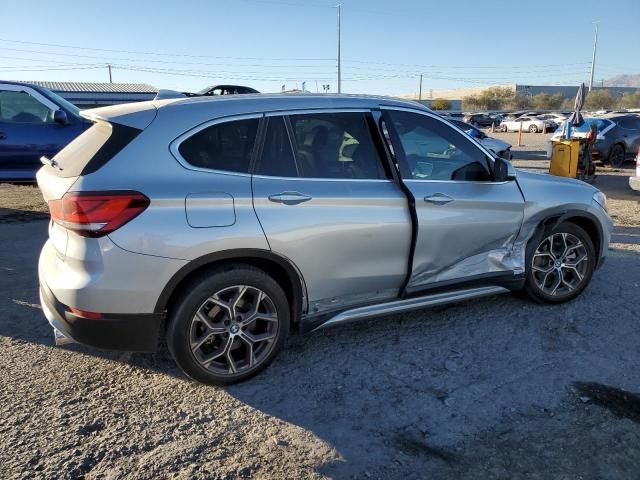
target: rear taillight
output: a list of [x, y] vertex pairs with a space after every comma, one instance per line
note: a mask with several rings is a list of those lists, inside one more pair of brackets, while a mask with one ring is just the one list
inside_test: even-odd
[[61, 199], [49, 201], [49, 207], [52, 220], [57, 224], [80, 235], [90, 237], [98, 237], [106, 235], [119, 228], [144, 211], [148, 206], [150, 202], [146, 196], [138, 192], [128, 191], [115, 191], [113, 192], [95, 192], [67, 193]]

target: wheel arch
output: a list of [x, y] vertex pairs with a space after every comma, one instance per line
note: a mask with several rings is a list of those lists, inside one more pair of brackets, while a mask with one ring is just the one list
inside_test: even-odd
[[601, 255], [603, 233], [601, 225], [595, 216], [588, 212], [579, 210], [571, 210], [564, 213], [551, 216], [545, 219], [542, 223], [542, 227], [555, 227], [564, 222], [570, 222], [582, 228], [589, 236], [593, 243], [596, 254], [596, 268], [598, 265]]
[[292, 325], [297, 324], [306, 305], [307, 295], [303, 277], [300, 272], [291, 261], [270, 251], [258, 249], [234, 249], [208, 254], [193, 260], [176, 272], [163, 289], [156, 303], [154, 312], [165, 314], [172, 301], [191, 279], [208, 269], [237, 263], [256, 267], [268, 274], [282, 287], [290, 304]]

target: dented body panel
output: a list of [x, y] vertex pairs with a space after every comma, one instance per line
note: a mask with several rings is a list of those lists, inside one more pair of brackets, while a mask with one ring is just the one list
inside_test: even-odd
[[[511, 253], [523, 220], [524, 199], [515, 181], [498, 183], [484, 182], [441, 182], [410, 180], [405, 182], [415, 197], [418, 228], [411, 278], [407, 286], [409, 292], [427, 287], [431, 284], [455, 280], [463, 280], [480, 275], [510, 272], [522, 273], [522, 264]], [[423, 200], [434, 195], [445, 195], [452, 200], [443, 204], [434, 204]]]

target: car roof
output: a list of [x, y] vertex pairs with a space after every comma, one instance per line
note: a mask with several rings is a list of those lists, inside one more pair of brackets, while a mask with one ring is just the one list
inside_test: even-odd
[[406, 108], [424, 111], [430, 111], [427, 107], [417, 102], [381, 96], [334, 94], [259, 94], [249, 94], [210, 96], [203, 96], [157, 100], [117, 105], [86, 110], [81, 114], [86, 118], [120, 122], [125, 117], [130, 118], [142, 115], [146, 116], [155, 109], [159, 115], [170, 114], [204, 121], [211, 118], [233, 115], [240, 115], [265, 112], [324, 109], [369, 109], [384, 106]]
[[[321, 94], [299, 93], [290, 94], [284, 93], [270, 94], [259, 93], [255, 94], [228, 95], [213, 97], [206, 96], [177, 99], [169, 102], [173, 107], [226, 102], [250, 103], [255, 104], [258, 110], [271, 110], [327, 108], [371, 108], [383, 105], [419, 109], [429, 111], [427, 107], [417, 102], [382, 96], [342, 94]], [[165, 105], [158, 105], [159, 109]]]
[[43, 87], [33, 84], [25, 82], [13, 81], [4, 80], [0, 80], [0, 84], [5, 84], [29, 87], [37, 90], [41, 90], [44, 88]]

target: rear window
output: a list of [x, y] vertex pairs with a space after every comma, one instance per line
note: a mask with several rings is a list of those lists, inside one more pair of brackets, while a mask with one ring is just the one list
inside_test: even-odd
[[72, 177], [82, 175], [87, 175], [96, 171], [104, 165], [127, 145], [141, 132], [137, 129], [122, 125], [99, 121], [70, 143], [53, 158], [57, 163], [57, 167], [45, 167], [53, 174], [60, 177]]
[[177, 149], [186, 162], [196, 167], [217, 170], [242, 173], [248, 173], [252, 154], [254, 149], [259, 119], [245, 119], [216, 124], [201, 130], [182, 142]]
[[575, 126], [571, 128], [576, 132], [581, 132], [585, 133], [589, 131], [592, 123], [596, 123], [597, 131], [600, 132], [611, 125], [612, 125], [612, 121], [605, 119], [596, 119], [590, 118], [592, 119], [586, 118], [581, 126]]

